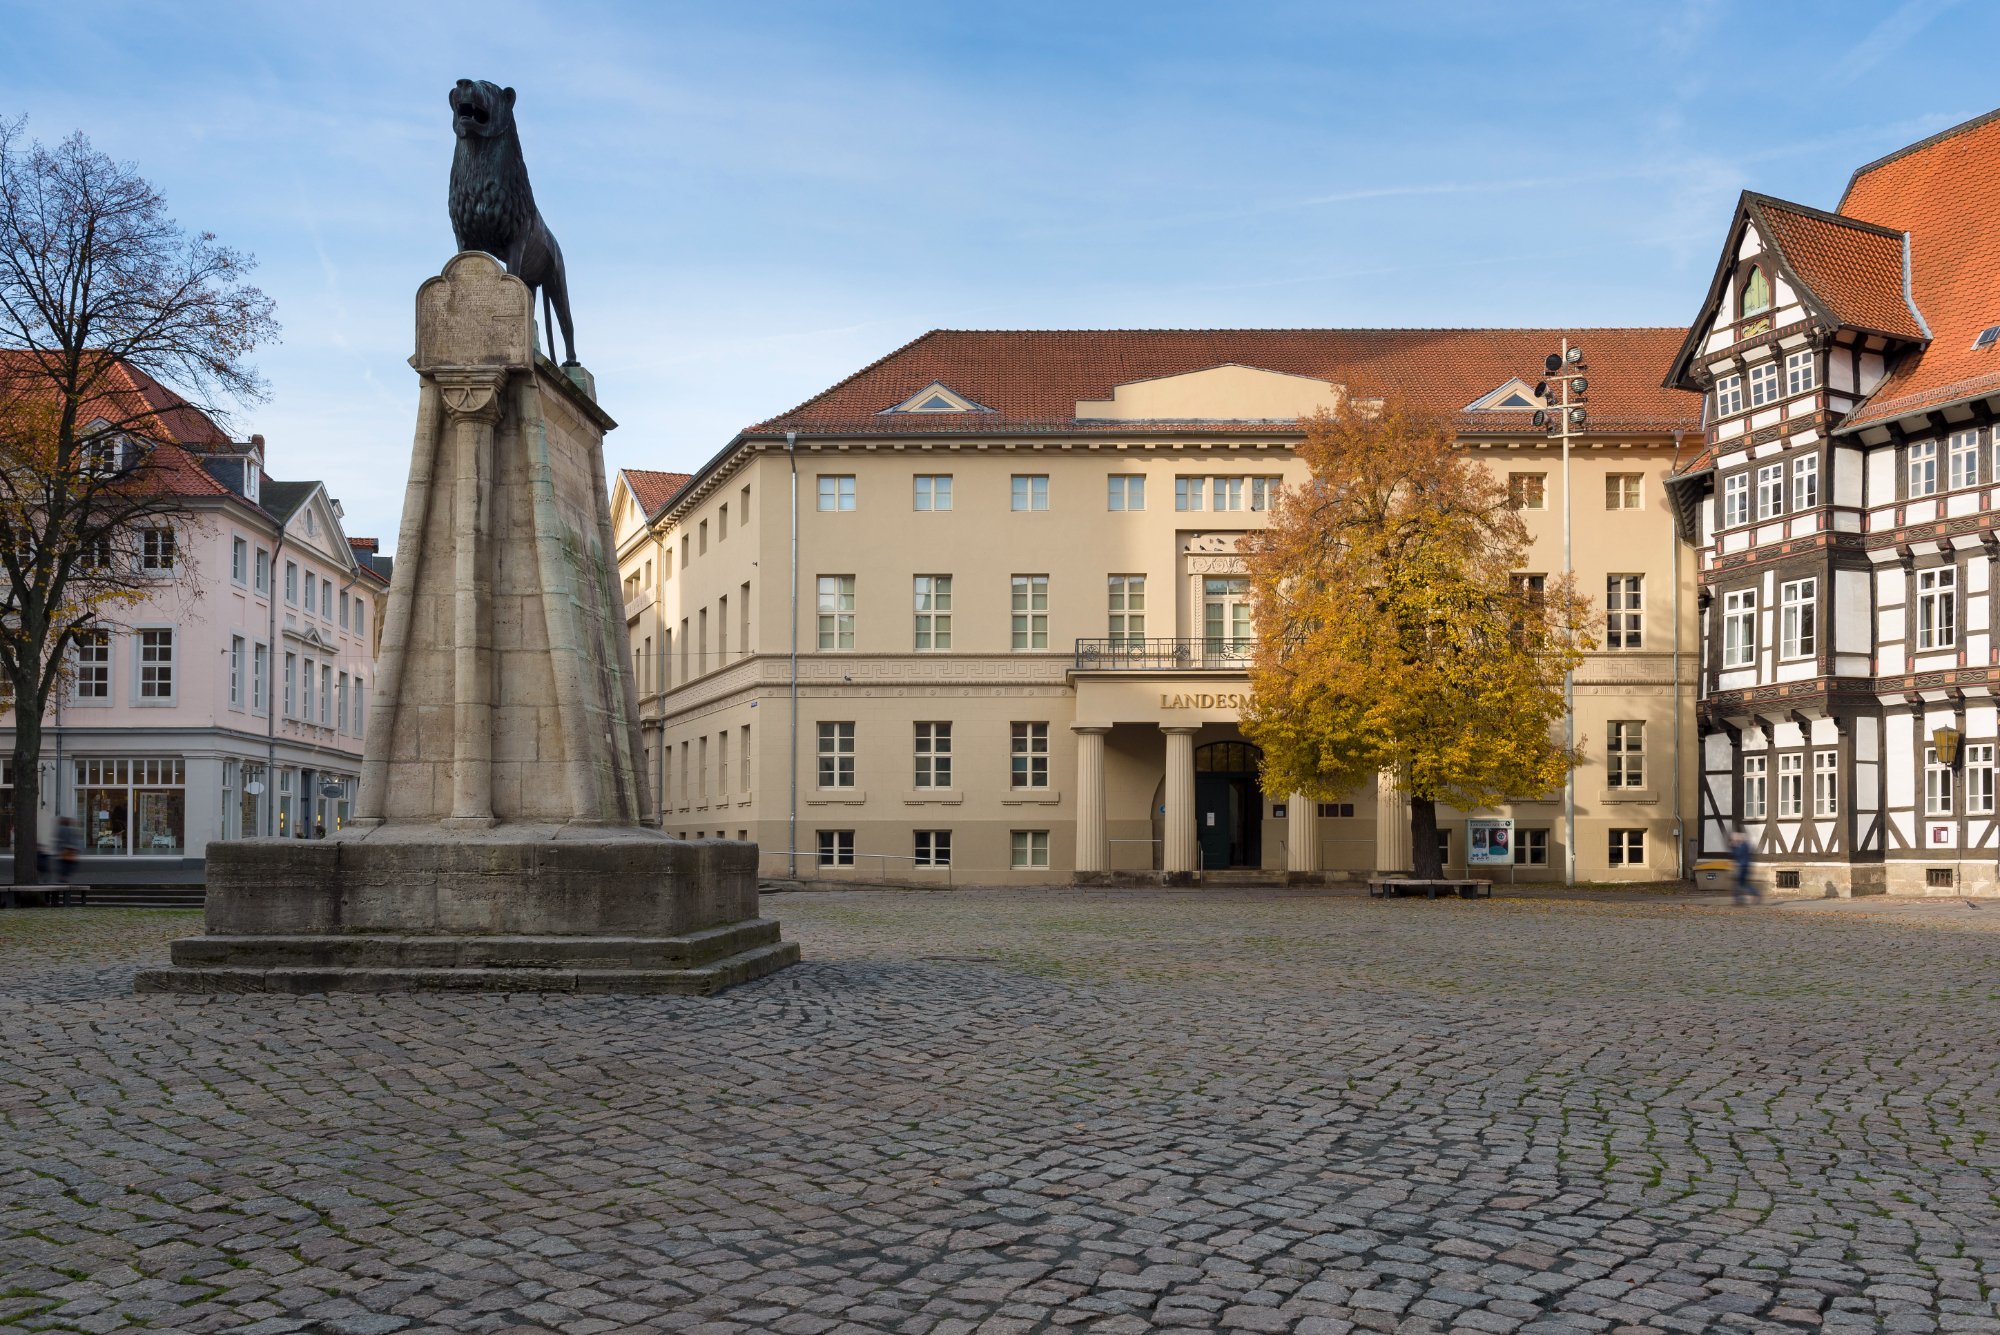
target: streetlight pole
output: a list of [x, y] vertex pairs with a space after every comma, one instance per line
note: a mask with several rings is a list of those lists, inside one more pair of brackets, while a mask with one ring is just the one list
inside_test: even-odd
[[[1571, 480], [1571, 446], [1573, 437], [1581, 434], [1588, 417], [1583, 404], [1588, 385], [1582, 373], [1585, 369], [1582, 348], [1571, 345], [1565, 335], [1558, 351], [1545, 357], [1544, 368], [1548, 376], [1538, 387], [1538, 395], [1549, 407], [1535, 415], [1561, 442], [1562, 534], [1563, 538], [1562, 575], [1566, 585], [1573, 579], [1573, 534]], [[1574, 886], [1576, 879], [1576, 796], [1573, 766], [1565, 776], [1564, 853], [1565, 885]], [[1565, 729], [1566, 750], [1573, 753], [1576, 745], [1574, 670], [1564, 675]]]

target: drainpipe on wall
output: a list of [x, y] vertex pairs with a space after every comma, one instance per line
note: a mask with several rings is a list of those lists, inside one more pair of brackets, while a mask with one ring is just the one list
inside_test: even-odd
[[[1682, 792], [1683, 775], [1681, 718], [1680, 705], [1682, 630], [1680, 618], [1681, 594], [1681, 558], [1677, 527], [1675, 522], [1668, 527], [1670, 550], [1670, 576], [1672, 583], [1672, 616], [1673, 634], [1671, 708], [1672, 713], [1673, 763], [1672, 773], [1674, 828], [1678, 879], [1685, 879], [1688, 873]], [[1678, 430], [1673, 433], [1675, 446], [1673, 468], [1677, 469], [1684, 433]]]
[[659, 527], [649, 529], [656, 552], [654, 593], [655, 597], [654, 612], [660, 635], [654, 637], [659, 646], [660, 660], [649, 668], [654, 678], [653, 685], [658, 702], [655, 736], [657, 779], [655, 791], [656, 809], [660, 829], [665, 832], [667, 807], [665, 795], [668, 772], [665, 718], [667, 711], [665, 699], [667, 676], [671, 669], [665, 636], [671, 623], [664, 613], [664, 574], [670, 550]]
[[269, 607], [268, 654], [265, 704], [267, 716], [267, 761], [264, 796], [267, 800], [263, 805], [267, 837], [276, 837], [277, 786], [275, 733], [282, 661], [281, 646], [278, 635], [278, 608], [280, 593], [280, 575], [279, 558], [285, 538], [285, 527], [280, 522], [267, 571], [267, 599]]
[[790, 790], [788, 828], [788, 878], [795, 880], [797, 875], [798, 756], [799, 693], [798, 648], [799, 539], [798, 534], [798, 478], [796, 464], [796, 432], [786, 432], [786, 442], [790, 472], [790, 726], [789, 752]]

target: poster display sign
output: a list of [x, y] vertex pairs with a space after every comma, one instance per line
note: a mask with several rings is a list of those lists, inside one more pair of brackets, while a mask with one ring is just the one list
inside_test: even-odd
[[1474, 818], [1467, 821], [1467, 865], [1471, 867], [1512, 865], [1514, 854], [1514, 821], [1510, 818]]

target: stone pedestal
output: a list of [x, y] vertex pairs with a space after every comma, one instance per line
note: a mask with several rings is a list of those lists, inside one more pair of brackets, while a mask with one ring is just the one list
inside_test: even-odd
[[140, 974], [139, 991], [471, 989], [707, 993], [794, 963], [798, 951], [758, 916], [754, 844], [676, 841], [649, 827], [631, 662], [610, 530], [601, 438], [615, 423], [598, 407], [587, 371], [556, 366], [534, 352], [530, 290], [484, 253], [464, 252], [418, 291], [416, 369], [422, 382], [412, 464], [382, 640], [355, 823], [330, 840], [225, 840], [208, 846], [207, 935], [173, 943], [173, 969]]

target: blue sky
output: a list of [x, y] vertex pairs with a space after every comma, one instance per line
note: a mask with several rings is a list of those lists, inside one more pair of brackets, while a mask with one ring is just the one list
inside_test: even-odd
[[929, 328], [1685, 324], [1703, 293], [1735, 194], [1746, 186], [1829, 208], [1858, 164], [2000, 103], [1991, 67], [2000, 7], [1972, 2], [1818, 3], [1214, 3], [595, 3], [13, 3], [0, 56], [0, 115], [28, 114], [31, 133], [54, 140], [76, 128], [158, 184], [178, 217], [256, 255], [286, 335], [258, 358], [274, 396], [231, 422], [267, 435], [276, 476], [325, 478], [347, 506], [349, 531], [394, 541], [412, 424], [411, 294], [453, 249], [444, 200], [452, 143], [444, 94], [459, 76], [512, 84], [536, 196], [568, 257], [580, 351], [620, 428], [608, 442], [608, 465], [690, 470], [745, 425], [784, 410]]

